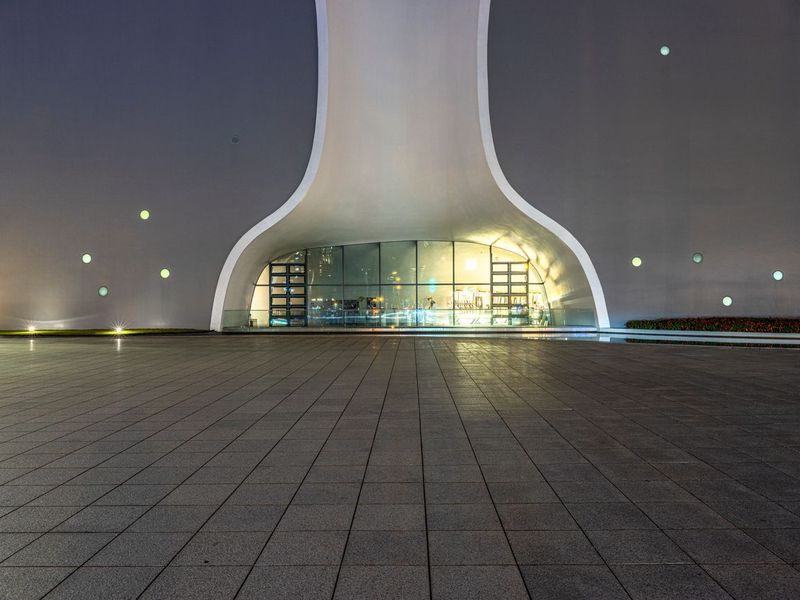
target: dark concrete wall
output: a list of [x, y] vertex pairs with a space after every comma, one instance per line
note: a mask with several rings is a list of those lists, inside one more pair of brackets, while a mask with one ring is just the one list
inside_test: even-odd
[[[800, 315], [800, 31], [800, 3], [795, 0], [562, 0], [556, 1], [498, 0], [492, 4], [489, 43], [489, 82], [493, 131], [499, 159], [508, 179], [524, 198], [568, 228], [588, 250], [604, 287], [612, 324], [622, 324], [627, 318], [688, 315]], [[785, 280], [777, 284], [771, 277], [775, 269], [784, 270]], [[629, 260], [636, 254], [645, 261], [635, 270]], [[694, 251], [706, 256], [699, 266], [691, 261]], [[672, 47], [669, 57], [659, 55], [663, 43]], [[735, 303], [727, 309], [720, 302], [727, 294]]]
[[[316, 99], [316, 32], [313, 0], [144, 0], [130, 3], [119, 0], [6, 0], [0, 3], [0, 328], [25, 325], [105, 326], [118, 321], [132, 325], [207, 327], [217, 277], [230, 248], [248, 228], [286, 201], [303, 175], [310, 150]], [[495, 144], [506, 175], [523, 197], [567, 227], [589, 251], [601, 278], [614, 325], [632, 317], [719, 314], [800, 315], [800, 245], [796, 242], [800, 200], [800, 3], [793, 0], [546, 0], [494, 0], [489, 39], [490, 97]], [[786, 272], [783, 283], [771, 281], [775, 268]], [[645, 259], [641, 269], [630, 267], [633, 254]], [[690, 261], [696, 250], [706, 255], [701, 266]], [[142, 207], [153, 213], [146, 223], [137, 218]], [[166, 282], [157, 273], [166, 265], [173, 274]], [[672, 55], [660, 57], [660, 45], [670, 44]], [[112, 292], [103, 300], [96, 293], [103, 284]], [[90, 266], [79, 261], [85, 251], [94, 255]], [[728, 310], [720, 304], [726, 294], [735, 300]]]

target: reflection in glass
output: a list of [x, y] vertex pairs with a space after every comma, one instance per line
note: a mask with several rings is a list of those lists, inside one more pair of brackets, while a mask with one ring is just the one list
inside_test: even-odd
[[432, 285], [453, 282], [453, 242], [425, 241], [419, 241], [417, 245], [418, 257], [418, 283]]
[[343, 324], [342, 301], [342, 286], [336, 285], [316, 285], [307, 287], [308, 322], [310, 326], [338, 326]]
[[329, 284], [341, 284], [342, 280], [342, 246], [326, 246], [328, 247], [313, 248], [308, 250], [306, 267], [307, 271], [307, 283], [320, 285]]
[[368, 286], [344, 286], [343, 299], [342, 307], [347, 324], [378, 324], [383, 310], [383, 299], [380, 294], [380, 286], [376, 285], [370, 285]]
[[473, 243], [456, 242], [454, 246], [455, 252], [455, 282], [486, 283], [490, 282], [490, 247], [484, 245]]
[[395, 242], [381, 243], [380, 249], [381, 255], [381, 282], [384, 284], [416, 284], [416, 242], [411, 241], [409, 242]]
[[410, 285], [384, 285], [380, 287], [383, 306], [383, 323], [388, 326], [414, 326], [416, 322], [416, 286]]
[[380, 282], [379, 267], [379, 259], [380, 253], [378, 243], [372, 244], [363, 244], [344, 246], [343, 250], [344, 256], [344, 281], [345, 285], [364, 285], [377, 284]]
[[282, 256], [274, 259], [270, 262], [277, 263], [305, 263], [305, 250], [299, 250]]

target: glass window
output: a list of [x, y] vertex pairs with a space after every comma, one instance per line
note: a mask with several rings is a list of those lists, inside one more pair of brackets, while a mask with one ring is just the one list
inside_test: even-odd
[[420, 285], [417, 290], [418, 308], [424, 310], [452, 310], [453, 306], [453, 285]]
[[307, 288], [308, 321], [311, 326], [339, 325], [343, 316], [342, 309], [342, 286], [336, 285], [314, 285]]
[[270, 262], [279, 263], [305, 263], [305, 250], [298, 250], [286, 255], [274, 259]]
[[409, 242], [396, 242], [382, 243], [380, 248], [381, 254], [381, 281], [385, 284], [416, 284], [416, 242], [411, 241]]
[[412, 285], [383, 285], [381, 289], [383, 307], [382, 320], [382, 324], [389, 326], [412, 326], [416, 325], [416, 286]]
[[453, 305], [456, 310], [487, 310], [491, 308], [491, 295], [489, 289], [490, 285], [478, 285], [456, 284], [454, 288]]
[[455, 242], [455, 281], [467, 283], [490, 283], [490, 247], [484, 245], [472, 243]]
[[251, 304], [251, 310], [267, 310], [269, 307], [269, 286], [263, 285], [265, 286], [256, 286]]
[[342, 284], [342, 246], [328, 246], [324, 247], [312, 248], [308, 250], [306, 267], [307, 273], [307, 283], [320, 285], [331, 284]]
[[517, 253], [494, 246], [491, 248], [492, 254], [492, 262], [527, 262], [528, 259]]
[[364, 285], [377, 284], [380, 282], [379, 267], [379, 246], [376, 242], [375, 244], [367, 244], [351, 245], [343, 247], [344, 259], [344, 283], [347, 285]]
[[370, 286], [344, 286], [343, 297], [343, 309], [354, 314], [364, 314], [382, 309], [382, 302], [380, 299], [380, 286], [376, 285]]
[[419, 241], [417, 245], [418, 257], [418, 283], [432, 285], [443, 283], [451, 283], [453, 280], [453, 244], [449, 242], [427, 241]]
[[416, 286], [406, 285], [385, 285], [380, 288], [384, 312], [414, 310], [416, 306]]

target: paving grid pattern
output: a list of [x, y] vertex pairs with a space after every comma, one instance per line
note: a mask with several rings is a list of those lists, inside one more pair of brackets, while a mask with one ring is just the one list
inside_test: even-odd
[[465, 338], [333, 336], [216, 336], [122, 339], [0, 340], [0, 598], [241, 598], [635, 598], [798, 598], [800, 587], [800, 352], [793, 350]]

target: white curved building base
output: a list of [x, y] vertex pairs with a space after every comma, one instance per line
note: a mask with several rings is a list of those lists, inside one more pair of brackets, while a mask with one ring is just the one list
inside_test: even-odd
[[487, 73], [487, 47], [490, 0], [353, 0], [332, 2], [317, 0], [319, 67], [317, 118], [311, 157], [301, 185], [282, 207], [249, 230], [232, 249], [220, 274], [212, 310], [211, 329], [222, 330], [224, 310], [248, 309], [256, 280], [269, 260], [293, 250], [321, 246], [400, 240], [453, 240], [495, 245], [526, 255], [542, 276], [551, 306], [567, 312], [593, 310], [597, 327], [610, 326], [601, 285], [587, 252], [566, 229], [534, 208], [516, 193], [504, 176], [495, 153], [490, 124]]

